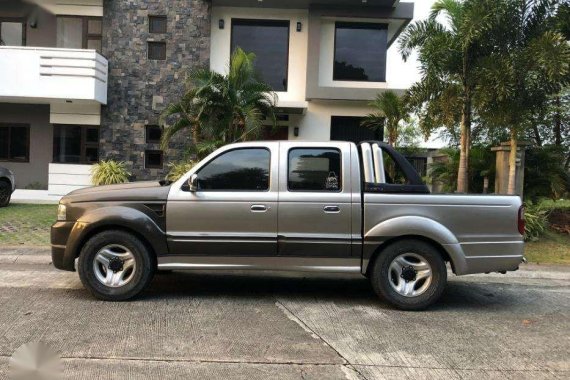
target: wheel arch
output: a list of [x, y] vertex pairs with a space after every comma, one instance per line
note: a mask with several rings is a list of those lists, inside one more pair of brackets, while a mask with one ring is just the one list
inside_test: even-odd
[[443, 245], [434, 240], [422, 235], [403, 235], [391, 238], [383, 242], [379, 245], [376, 248], [372, 253], [367, 261], [366, 267], [362, 270], [368, 277], [370, 274], [370, 272], [374, 265], [375, 260], [379, 257], [386, 248], [396, 243], [401, 241], [408, 240], [420, 241], [425, 243], [429, 245], [439, 252], [444, 261], [449, 262], [451, 266], [453, 271], [455, 272], [454, 262], [448, 252], [443, 246]]
[[149, 216], [138, 210], [126, 207], [117, 206], [113, 207], [96, 209], [81, 217], [75, 224], [69, 236], [65, 251], [65, 260], [68, 266], [74, 267], [74, 261], [80, 254], [81, 250], [88, 240], [97, 234], [105, 231], [114, 230], [124, 231], [138, 238], [149, 250], [156, 264], [157, 257], [168, 252], [165, 233]]
[[368, 270], [373, 262], [381, 253], [386, 247], [398, 241], [409, 239], [422, 241], [429, 244], [439, 252], [444, 260], [450, 262], [454, 273], [462, 272], [465, 259], [457, 238], [449, 229], [437, 221], [423, 216], [400, 216], [383, 221], [372, 228], [367, 232], [364, 238], [363, 263], [363, 273], [368, 274]]

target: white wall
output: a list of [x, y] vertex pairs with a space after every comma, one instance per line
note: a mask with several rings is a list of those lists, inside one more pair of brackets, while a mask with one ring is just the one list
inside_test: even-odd
[[[229, 7], [213, 7], [212, 12], [210, 69], [223, 73], [227, 72], [230, 59], [231, 41], [231, 18], [259, 19], [290, 20], [289, 62], [288, 69], [288, 92], [277, 92], [279, 99], [279, 106], [287, 106], [294, 102], [304, 102], [306, 90], [307, 55], [308, 33], [308, 10], [272, 9]], [[225, 25], [224, 29], [219, 29], [218, 21], [224, 18]], [[296, 31], [297, 22], [301, 22], [303, 26], [301, 33]]]
[[[364, 116], [373, 110], [364, 102], [336, 101], [313, 101], [309, 102], [307, 111], [305, 115], [291, 115], [289, 125], [289, 140], [296, 140], [326, 141], [330, 139], [331, 116], [354, 116], [359, 117]], [[294, 137], [294, 127], [299, 127], [299, 137]]]

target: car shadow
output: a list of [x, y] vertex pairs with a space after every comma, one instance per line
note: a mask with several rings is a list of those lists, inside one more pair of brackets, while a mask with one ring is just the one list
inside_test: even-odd
[[[377, 297], [367, 279], [359, 275], [349, 275], [273, 272], [227, 272], [221, 273], [212, 271], [180, 272], [175, 271], [169, 273], [157, 274], [146, 292], [136, 299], [143, 301], [153, 302], [168, 299], [209, 298], [217, 296], [248, 300], [263, 297], [282, 298], [280, 297], [293, 298], [299, 301], [310, 300], [328, 301], [346, 305], [374, 305], [383, 309], [395, 309], [390, 305]], [[528, 299], [524, 299], [512, 285], [465, 282], [455, 280], [449, 282], [441, 299], [428, 310], [435, 312], [454, 310], [464, 310], [488, 308], [505, 310], [518, 307], [523, 303], [528, 307]]]

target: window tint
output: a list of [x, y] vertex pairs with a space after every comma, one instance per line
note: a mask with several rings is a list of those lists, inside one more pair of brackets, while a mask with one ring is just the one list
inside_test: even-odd
[[148, 59], [153, 60], [165, 60], [166, 58], [166, 43], [164, 42], [148, 42]]
[[335, 52], [333, 80], [340, 80], [381, 82], [385, 81], [387, 42], [387, 27], [383, 24], [361, 23], [353, 23], [337, 22], [335, 34]]
[[29, 161], [29, 126], [20, 124], [7, 125], [5, 124], [0, 124], [0, 161], [8, 161], [25, 162]]
[[268, 150], [260, 148], [251, 148], [247, 149], [240, 149], [227, 152], [216, 158], [199, 171], [198, 176], [198, 190], [231, 191], [265, 191], [269, 189], [270, 153]]
[[362, 125], [363, 117], [338, 116], [332, 116], [331, 121], [331, 126], [330, 139], [337, 141], [350, 141], [356, 143], [369, 140], [383, 141], [383, 132], [382, 128], [376, 130], [363, 126]]
[[166, 33], [167, 31], [167, 20], [166, 16], [149, 16], [149, 32], [152, 33]]
[[160, 150], [146, 150], [145, 153], [145, 168], [152, 169], [162, 169], [163, 167], [163, 152]]
[[294, 191], [338, 191], [342, 189], [341, 178], [341, 155], [340, 151], [336, 149], [315, 148], [290, 149], [288, 160], [288, 189]]
[[147, 125], [146, 128], [146, 143], [160, 143], [160, 142], [162, 135], [162, 129], [160, 126], [156, 125]]
[[255, 66], [260, 75], [262, 80], [269, 84], [276, 91], [287, 91], [288, 71], [289, 39], [289, 21], [257, 20], [248, 20], [232, 19], [232, 26], [231, 49], [232, 53], [238, 46], [246, 52], [256, 54]]

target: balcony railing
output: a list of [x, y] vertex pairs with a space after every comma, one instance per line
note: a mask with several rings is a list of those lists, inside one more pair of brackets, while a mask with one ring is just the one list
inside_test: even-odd
[[40, 103], [49, 102], [53, 100], [80, 100], [89, 103], [107, 104], [107, 96], [108, 61], [94, 50], [0, 46], [0, 102], [6, 102], [15, 101], [19, 102]]

